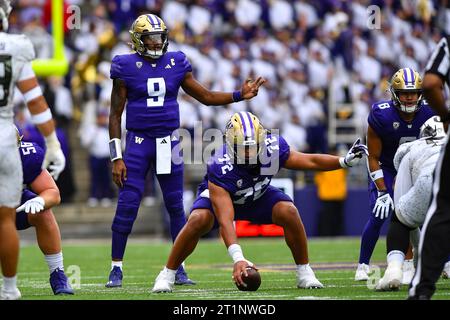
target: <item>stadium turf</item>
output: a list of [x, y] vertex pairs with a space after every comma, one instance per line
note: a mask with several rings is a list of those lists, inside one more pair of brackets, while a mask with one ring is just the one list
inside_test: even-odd
[[[317, 290], [296, 289], [295, 271], [291, 256], [283, 238], [240, 239], [246, 257], [259, 267], [262, 279], [261, 287], [255, 292], [240, 292], [231, 281], [232, 264], [224, 246], [219, 240], [201, 240], [196, 250], [186, 262], [186, 268], [190, 277], [198, 283], [194, 286], [177, 286], [172, 294], [154, 294], [150, 292], [155, 278], [165, 263], [171, 243], [152, 240], [130, 241], [126, 253], [124, 265], [124, 279], [122, 288], [105, 288], [110, 268], [110, 241], [86, 241], [82, 243], [63, 242], [64, 261], [67, 275], [79, 280], [80, 288], [76, 289], [76, 296], [53, 296], [48, 280], [48, 270], [43, 257], [36, 244], [24, 244], [21, 249], [18, 284], [24, 299], [99, 299], [103, 300], [120, 299], [160, 299], [167, 300], [186, 299], [235, 300], [240, 299], [263, 300], [354, 299], [360, 300], [371, 299], [406, 299], [408, 289], [404, 285], [399, 292], [376, 292], [367, 288], [376, 281], [362, 282], [354, 282], [353, 278], [359, 251], [359, 238], [317, 239], [309, 239], [310, 261], [318, 279], [325, 285], [325, 289]], [[383, 274], [385, 266], [385, 241], [381, 238], [373, 255], [372, 264], [380, 266], [379, 273]], [[438, 289], [433, 299], [450, 299], [450, 280], [441, 280], [437, 284]], [[370, 274], [376, 279], [377, 272]]]

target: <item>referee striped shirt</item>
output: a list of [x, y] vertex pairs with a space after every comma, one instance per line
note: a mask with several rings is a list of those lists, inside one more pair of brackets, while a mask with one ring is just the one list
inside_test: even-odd
[[450, 38], [446, 36], [441, 39], [437, 45], [425, 68], [425, 73], [431, 73], [436, 74], [441, 77], [442, 80], [448, 84], [450, 84], [450, 50], [449, 48]]

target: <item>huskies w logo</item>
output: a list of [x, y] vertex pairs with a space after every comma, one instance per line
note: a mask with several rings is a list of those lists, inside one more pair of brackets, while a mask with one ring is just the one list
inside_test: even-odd
[[135, 136], [135, 143], [140, 144], [141, 144], [144, 139], [144, 138], [139, 137]]

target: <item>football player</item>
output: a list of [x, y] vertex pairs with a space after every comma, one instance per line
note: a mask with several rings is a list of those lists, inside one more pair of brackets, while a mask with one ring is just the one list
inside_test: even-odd
[[[197, 82], [193, 75], [191, 66], [185, 54], [181, 51], [173, 52], [168, 51], [168, 31], [162, 19], [153, 14], [146, 14], [138, 17], [132, 25], [130, 32], [134, 53], [115, 56], [112, 61], [110, 76], [113, 80], [109, 129], [113, 180], [119, 187], [119, 197], [115, 215], [112, 225], [112, 266], [107, 287], [121, 287], [123, 278], [122, 263], [127, 240], [137, 215], [144, 188], [146, 174], [149, 170], [156, 175], [160, 185], [165, 205], [170, 217], [170, 230], [173, 241], [186, 222], [183, 206], [183, 165], [181, 156], [172, 156], [172, 151], [179, 143], [177, 136], [172, 134], [180, 125], [179, 107], [177, 98], [180, 87], [188, 94], [205, 105], [225, 105], [245, 99], [250, 99], [257, 95], [258, 88], [266, 81], [261, 77], [253, 81], [249, 78], [240, 89], [231, 93], [210, 91]], [[121, 117], [126, 104], [126, 150], [123, 157], [121, 147]], [[194, 284], [187, 276], [181, 265], [176, 276], [176, 284]]]
[[306, 233], [298, 211], [291, 198], [280, 190], [270, 185], [272, 177], [282, 168], [297, 170], [320, 170], [327, 171], [354, 166], [367, 152], [367, 147], [359, 143], [359, 138], [344, 157], [321, 154], [306, 154], [291, 150], [283, 137], [273, 132], [265, 130], [257, 117], [249, 112], [234, 113], [226, 127], [225, 136], [226, 143], [208, 160], [206, 176], [198, 188], [198, 196], [194, 203], [187, 223], [178, 236], [175, 242], [166, 265], [157, 277], [152, 292], [172, 292], [176, 270], [193, 251], [202, 235], [219, 226], [222, 238], [234, 263], [233, 278], [236, 284], [243, 285], [242, 274], [246, 274], [246, 267], [254, 265], [244, 257], [242, 249], [238, 243], [233, 223], [234, 219], [245, 220], [260, 224], [276, 224], [284, 228], [286, 242], [292, 253], [297, 268], [297, 288], [323, 288], [322, 284], [316, 277], [309, 264]]
[[23, 171], [23, 183], [28, 187], [22, 191], [21, 205], [16, 209], [16, 228], [19, 230], [24, 230], [33, 226], [35, 227], [38, 244], [45, 257], [50, 273], [50, 285], [55, 295], [74, 293], [64, 272], [63, 257], [61, 246], [61, 238], [58, 225], [51, 209], [60, 203], [60, 195], [59, 190], [54, 180], [46, 169], [42, 169], [42, 164], [44, 157], [44, 151], [35, 143], [22, 141], [18, 134], [19, 147]]
[[[387, 259], [388, 265], [384, 276], [376, 286], [376, 290], [385, 291], [398, 290], [402, 283], [403, 275], [402, 267], [408, 247], [411, 233], [411, 241], [415, 249], [415, 256], [413, 260], [417, 261], [417, 257], [420, 234], [419, 229], [423, 225], [430, 201], [432, 190], [433, 173], [446, 136], [443, 124], [437, 115], [425, 121], [420, 130], [420, 139], [415, 141], [403, 144], [398, 149], [394, 158], [394, 165], [397, 171], [397, 175], [395, 180], [394, 193], [395, 214], [392, 216], [387, 237]], [[445, 275], [449, 270], [444, 270]]]
[[0, 138], [0, 259], [3, 277], [3, 285], [0, 291], [0, 299], [19, 299], [21, 295], [16, 283], [16, 276], [19, 252], [19, 241], [17, 231], [15, 227], [15, 208], [19, 205], [22, 188], [22, 169], [19, 151], [17, 147], [16, 132], [13, 121], [13, 97], [15, 85], [20, 90], [31, 114], [31, 119], [43, 135], [46, 143], [46, 151], [43, 164], [45, 168], [51, 163], [50, 168], [52, 174], [56, 180], [65, 166], [65, 158], [56, 135], [52, 115], [44, 98], [40, 87], [31, 66], [31, 62], [35, 56], [34, 50], [31, 41], [24, 35], [6, 33], [8, 29], [8, 18], [12, 8], [9, 0], [0, 0]]
[[[368, 279], [369, 263], [383, 224], [387, 219], [394, 207], [393, 198], [393, 180], [396, 175], [396, 171], [393, 162], [394, 156], [397, 149], [403, 143], [412, 141], [418, 138], [421, 127], [425, 121], [435, 114], [422, 98], [422, 80], [419, 73], [410, 68], [399, 69], [392, 77], [389, 86], [391, 100], [378, 102], [373, 105], [368, 118], [367, 145], [369, 150], [368, 163], [368, 168], [371, 181], [369, 182], [370, 206], [372, 212], [362, 234], [359, 262], [355, 275], [355, 281], [364, 281]], [[405, 269], [409, 270], [405, 275], [405, 282], [409, 282], [414, 273], [412, 259], [405, 263]]]

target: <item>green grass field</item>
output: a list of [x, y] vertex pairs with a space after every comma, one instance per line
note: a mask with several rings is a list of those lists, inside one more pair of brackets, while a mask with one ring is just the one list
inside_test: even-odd
[[[104, 287], [110, 270], [110, 241], [94, 241], [81, 244], [65, 242], [63, 251], [66, 270], [69, 277], [73, 272], [70, 266], [78, 266], [80, 271], [80, 287], [74, 296], [54, 297], [48, 282], [48, 270], [43, 256], [35, 244], [26, 245], [21, 248], [19, 272], [19, 285], [24, 299], [99, 299], [103, 300], [120, 299], [145, 299], [158, 300], [193, 299], [198, 300], [239, 299], [264, 300], [327, 299], [361, 300], [370, 299], [406, 299], [408, 289], [404, 286], [399, 292], [376, 292], [367, 288], [367, 283], [353, 281], [354, 273], [359, 251], [359, 238], [311, 239], [309, 243], [310, 260], [317, 277], [325, 285], [325, 289], [317, 290], [296, 289], [295, 270], [290, 253], [282, 238], [240, 239], [246, 257], [259, 267], [262, 279], [261, 287], [255, 292], [239, 292], [231, 280], [232, 263], [223, 244], [217, 240], [201, 240], [196, 250], [187, 261], [187, 269], [190, 277], [198, 282], [196, 286], [177, 286], [172, 294], [155, 294], [149, 293], [155, 278], [165, 263], [171, 244], [167, 242], [149, 241], [130, 241], [126, 253], [124, 265], [124, 284], [122, 288], [109, 289]], [[385, 271], [385, 240], [380, 238], [371, 263], [381, 267], [381, 276]], [[437, 284], [438, 289], [433, 299], [450, 299], [450, 280], [441, 280]]]

